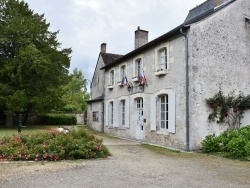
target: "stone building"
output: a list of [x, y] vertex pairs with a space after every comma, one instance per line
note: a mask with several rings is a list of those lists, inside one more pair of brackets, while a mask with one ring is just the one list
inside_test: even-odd
[[[248, 95], [250, 91], [250, 0], [207, 0], [202, 4], [190, 10], [183, 24], [155, 39], [148, 43], [148, 32], [139, 28], [135, 31], [135, 49], [124, 56], [106, 53], [106, 43], [102, 44], [92, 81], [91, 90], [91, 99], [88, 103], [88, 126], [95, 130], [119, 137], [141, 140], [146, 143], [154, 144], [177, 149], [192, 150], [199, 149], [201, 141], [209, 134], [218, 135], [228, 127], [208, 122], [208, 116], [210, 110], [205, 103], [205, 99], [211, 97], [222, 88], [226, 93], [233, 90], [242, 91]], [[247, 118], [244, 123], [250, 122]]]

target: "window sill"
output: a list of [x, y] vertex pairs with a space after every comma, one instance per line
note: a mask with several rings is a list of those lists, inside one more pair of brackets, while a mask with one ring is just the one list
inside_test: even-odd
[[114, 87], [114, 85], [111, 85], [106, 88], [110, 89], [113, 89]]
[[113, 125], [109, 125], [108, 128], [109, 129], [113, 129]]
[[131, 79], [133, 80], [131, 81], [135, 82], [139, 82], [138, 78], [136, 77], [135, 77]]
[[126, 130], [126, 127], [120, 127], [117, 129], [122, 130]]
[[168, 70], [166, 69], [164, 70], [160, 70], [155, 72], [156, 77], [157, 76], [164, 75], [168, 73]]
[[117, 82], [118, 87], [119, 86], [122, 86], [122, 83], [121, 82]]
[[159, 130], [155, 133], [161, 135], [169, 136], [171, 134], [166, 130]]

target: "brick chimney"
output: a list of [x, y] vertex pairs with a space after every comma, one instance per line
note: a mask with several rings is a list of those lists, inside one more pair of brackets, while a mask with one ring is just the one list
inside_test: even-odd
[[102, 43], [101, 45], [101, 49], [100, 52], [102, 53], [106, 53], [106, 43]]
[[214, 0], [214, 7], [216, 7], [228, 2], [232, 0]]
[[135, 49], [139, 48], [140, 47], [148, 42], [148, 31], [142, 30], [141, 30], [139, 26], [138, 28], [135, 32]]

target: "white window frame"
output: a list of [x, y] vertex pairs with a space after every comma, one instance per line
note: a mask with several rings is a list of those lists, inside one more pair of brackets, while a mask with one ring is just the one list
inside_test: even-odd
[[[119, 103], [120, 101], [119, 105], [120, 104], [119, 108], [120, 116], [119, 121], [121, 122], [119, 122], [121, 130], [122, 129], [126, 129], [130, 127], [130, 104], [129, 100], [130, 101], [128, 96], [122, 96], [118, 98]], [[123, 125], [122, 118], [122, 111], [121, 102], [124, 101], [124, 123]]]
[[143, 63], [143, 55], [139, 55], [134, 58], [133, 59], [133, 73], [132, 80], [133, 82], [137, 82], [139, 81], [138, 78], [138, 62], [140, 62], [140, 71], [143, 71], [144, 70]]
[[123, 72], [123, 67], [125, 67], [125, 72], [124, 72], [126, 76], [127, 74], [127, 63], [122, 63], [124, 64], [119, 65], [119, 76], [118, 80], [117, 85], [121, 86], [123, 84], [121, 84], [123, 77], [123, 73], [122, 70]]
[[108, 122], [109, 126], [113, 126], [114, 122], [114, 101], [110, 101], [109, 104], [109, 109], [108, 107], [109, 114], [108, 112], [109, 116], [108, 118], [110, 118], [108, 120], [109, 124]]
[[115, 70], [113, 69], [109, 71], [109, 83], [108, 88], [110, 89], [114, 88], [115, 82]]
[[[160, 124], [159, 122], [160, 128], [160, 129], [167, 130], [168, 130], [169, 119], [169, 115], [168, 111], [169, 107], [168, 102], [169, 99], [168, 94], [163, 94], [165, 95], [160, 95], [159, 98], [159, 111], [160, 119], [159, 117]], [[163, 99], [165, 100], [164, 104], [162, 100]]]
[[[170, 54], [169, 42], [165, 42], [167, 43], [163, 43], [155, 48], [155, 76], [164, 75], [168, 73], [170, 69], [170, 61], [169, 54]], [[165, 51], [165, 53], [164, 54], [161, 52]], [[161, 59], [165, 58], [164, 59], [164, 60]]]
[[99, 111], [93, 111], [92, 114], [92, 121], [99, 122]]
[[121, 118], [121, 127], [125, 127], [125, 123], [126, 111], [125, 106], [126, 108], [125, 104], [126, 106], [126, 101], [125, 100], [121, 100], [120, 102], [120, 106]]
[[244, 22], [245, 25], [245, 29], [247, 30], [250, 30], [250, 18], [245, 16], [244, 19], [245, 24]]
[[[176, 122], [175, 124], [176, 114], [175, 110], [176, 108], [176, 100], [175, 93], [171, 90], [173, 89], [163, 89], [150, 96], [150, 130], [153, 131], [158, 131], [155, 133], [160, 134], [169, 135], [169, 133], [175, 133], [176, 131]], [[168, 95], [168, 127], [162, 128], [161, 127], [161, 97], [165, 95]]]

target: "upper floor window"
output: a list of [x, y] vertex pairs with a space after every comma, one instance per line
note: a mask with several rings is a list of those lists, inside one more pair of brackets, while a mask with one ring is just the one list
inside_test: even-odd
[[160, 70], [164, 70], [167, 69], [167, 50], [164, 46], [164, 48], [160, 49], [158, 53], [159, 57], [159, 63], [158, 61], [159, 65]]
[[138, 55], [135, 59], [133, 63], [133, 76], [132, 81], [139, 81], [140, 77], [141, 73], [142, 75], [143, 67], [143, 59], [141, 54], [139, 57]]
[[113, 70], [112, 69], [109, 73], [109, 83], [108, 88], [113, 88], [115, 84], [115, 71]]
[[120, 79], [121, 81], [126, 74], [126, 66], [124, 65], [120, 67]]
[[245, 17], [245, 28], [248, 30], [250, 30], [250, 18]]
[[155, 49], [155, 75], [160, 75], [167, 74], [169, 69], [170, 69], [169, 56], [169, 44], [167, 43], [165, 43], [161, 45]]
[[126, 71], [127, 67], [125, 62], [123, 65], [122, 63], [119, 67], [119, 74], [118, 83], [117, 81], [118, 85], [122, 86], [126, 86], [127, 84], [127, 78], [126, 73], [127, 75], [127, 69]]

